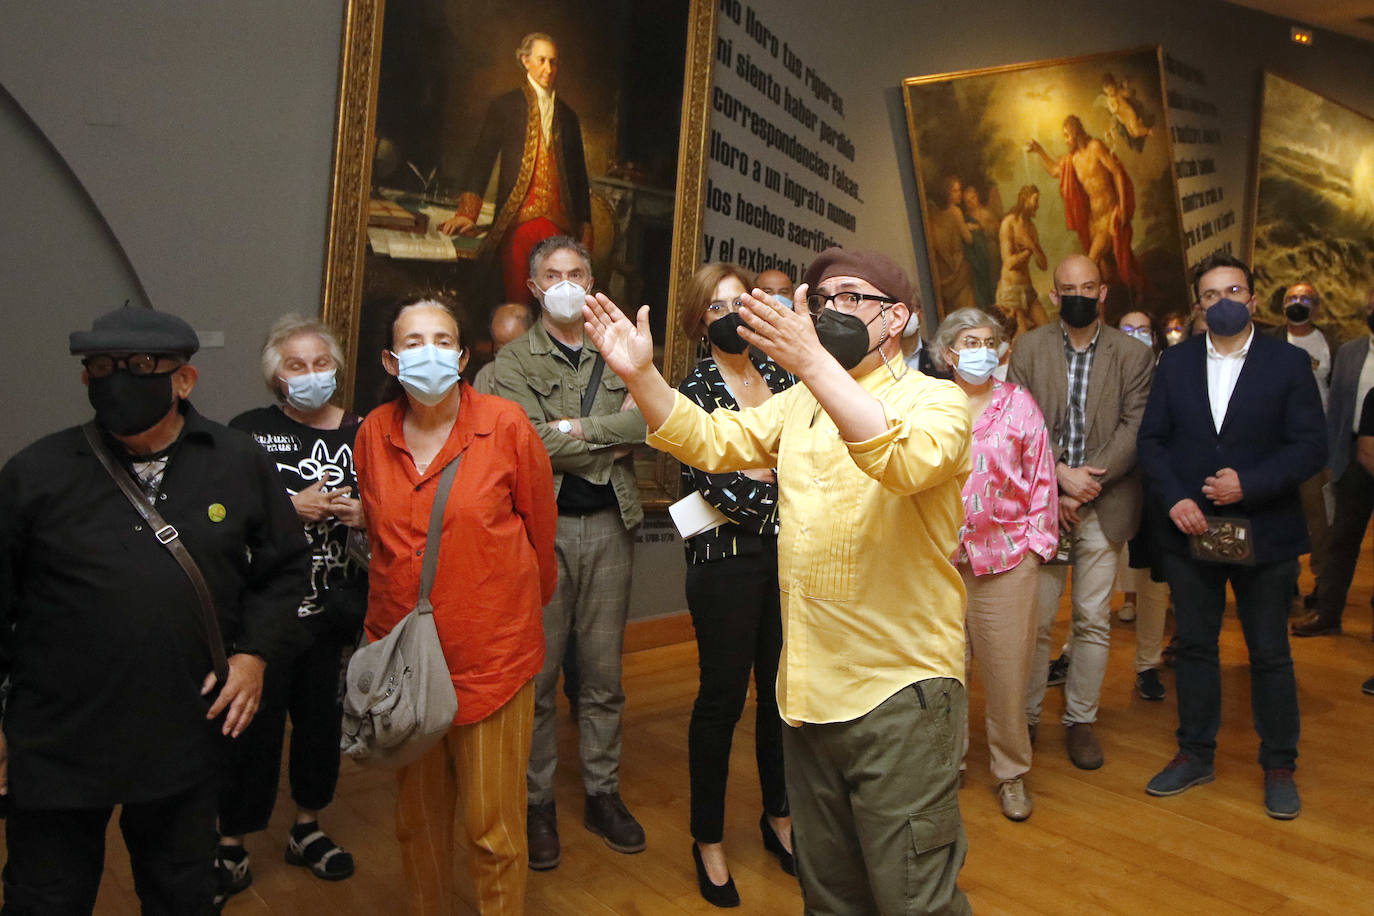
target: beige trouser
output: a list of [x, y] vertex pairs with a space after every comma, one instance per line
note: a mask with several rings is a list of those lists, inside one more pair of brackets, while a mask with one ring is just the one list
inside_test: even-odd
[[398, 771], [399, 790], [396, 803], [396, 826], [412, 916], [441, 916], [465, 911], [455, 894], [454, 841], [455, 815], [460, 816], [472, 851], [471, 868], [479, 910], [483, 915], [524, 913], [528, 852], [526, 830], [526, 771], [532, 731], [534, 688], [530, 680], [501, 708], [477, 723], [453, 726], [438, 744], [413, 763]]
[[[970, 654], [978, 663], [978, 674], [983, 683], [985, 702], [985, 723], [992, 775], [1000, 782], [1022, 777], [1031, 767], [1032, 752], [1027, 730], [1026, 693], [1037, 628], [1036, 604], [1039, 558], [1028, 552], [1017, 566], [1004, 572], [975, 576], [967, 562], [958, 567], [967, 591], [966, 620], [966, 668]], [[968, 746], [968, 724], [964, 729], [964, 751]]]

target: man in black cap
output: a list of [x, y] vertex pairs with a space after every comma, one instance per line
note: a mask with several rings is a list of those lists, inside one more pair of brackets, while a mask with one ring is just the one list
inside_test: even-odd
[[[251, 438], [204, 419], [186, 401], [198, 378], [188, 359], [199, 348], [195, 332], [181, 319], [149, 309], [126, 308], [98, 317], [91, 330], [71, 334], [71, 352], [83, 357], [83, 378], [96, 417], [89, 431], [169, 525], [155, 532], [103, 466], [83, 427], [68, 428], [31, 444], [0, 469], [0, 679], [10, 686], [0, 722], [0, 791], [9, 808], [4, 886], [5, 910], [26, 913], [88, 913], [93, 910], [102, 871], [106, 825], [116, 804], [144, 914], [213, 913], [216, 786], [224, 739], [240, 734], [256, 712], [265, 664], [290, 640], [295, 610], [308, 585], [309, 551], [299, 522], [268, 458]], [[216, 676], [200, 600], [190, 578], [164, 543], [183, 543], [208, 584], [228, 660], [224, 680]]]
[[588, 300], [586, 328], [611, 369], [624, 380], [652, 431], [646, 442], [710, 473], [776, 466], [780, 492], [779, 582], [786, 634], [776, 688], [783, 721], [787, 791], [793, 819], [796, 865], [808, 912], [969, 913], [969, 903], [955, 882], [967, 849], [956, 794], [965, 713], [963, 583], [951, 562], [963, 516], [961, 488], [970, 471], [970, 417], [967, 399], [956, 385], [908, 369], [899, 344], [917, 296], [903, 272], [882, 254], [834, 248], [817, 256], [796, 295], [809, 308], [788, 311], [758, 289], [742, 297], [740, 336], [797, 377], [799, 384], [752, 409], [706, 413], [670, 388], [654, 367], [647, 306], [634, 325], [602, 294]]

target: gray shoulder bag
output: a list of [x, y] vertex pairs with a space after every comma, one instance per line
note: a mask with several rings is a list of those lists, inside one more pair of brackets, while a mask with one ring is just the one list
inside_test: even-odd
[[439, 478], [429, 522], [416, 605], [384, 638], [359, 648], [349, 660], [343, 703], [342, 752], [362, 765], [393, 769], [411, 763], [436, 744], [450, 727], [458, 709], [457, 698], [437, 632], [429, 596], [436, 572], [444, 510], [461, 460], [461, 454], [445, 467]]
[[201, 624], [211, 655], [218, 686], [223, 687], [227, 680], [228, 667], [213, 596], [203, 575], [194, 559], [180, 539], [177, 529], [165, 521], [122, 466], [117, 463], [103, 439], [95, 422], [91, 421], [81, 426], [86, 440], [105, 469], [150, 528], [154, 536], [168, 551], [180, 566], [193, 586], [201, 606]]

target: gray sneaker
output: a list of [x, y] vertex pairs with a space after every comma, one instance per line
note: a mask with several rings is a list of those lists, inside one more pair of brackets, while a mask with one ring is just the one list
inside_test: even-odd
[[1213, 766], [1203, 763], [1191, 754], [1179, 752], [1162, 771], [1154, 776], [1147, 785], [1145, 790], [1150, 796], [1164, 797], [1177, 795], [1194, 786], [1212, 782], [1215, 777]]
[[1301, 805], [1292, 770], [1285, 768], [1265, 769], [1264, 797], [1266, 814], [1275, 819], [1290, 820], [1296, 818], [1300, 811]]

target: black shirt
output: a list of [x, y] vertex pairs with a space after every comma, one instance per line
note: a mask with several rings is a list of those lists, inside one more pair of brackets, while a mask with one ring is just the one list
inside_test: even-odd
[[[767, 547], [775, 545], [778, 532], [778, 489], [776, 484], [757, 481], [739, 472], [713, 474], [682, 464], [682, 489], [685, 496], [695, 489], [732, 522], [691, 537], [684, 541], [688, 562], [694, 564], [740, 555], [758, 555]], [[678, 387], [683, 395], [709, 413], [719, 409], [738, 410], [739, 406], [713, 359], [708, 357], [699, 361]], [[794, 384], [793, 377], [762, 355], [751, 350], [751, 359], [771, 391], [777, 393]]]
[[[1361, 407], [1361, 411], [1356, 436], [1374, 436], [1374, 399], [1367, 395]], [[1374, 389], [1372, 389], [1370, 394], [1374, 394]]]
[[[337, 429], [319, 429], [297, 422], [276, 405], [247, 411], [231, 420], [229, 427], [250, 433], [272, 460], [288, 495], [293, 495], [319, 482], [330, 491], [340, 490], [357, 499], [358, 494], [353, 459], [353, 445], [362, 418], [347, 413]], [[335, 517], [303, 525], [312, 550], [310, 586], [296, 613], [313, 632], [317, 627], [337, 627], [355, 633], [361, 627], [366, 597], [366, 571], [347, 553], [349, 527]]]
[[[212, 662], [201, 628], [201, 607], [184, 572], [146, 525], [92, 453], [78, 426], [45, 437], [16, 454], [0, 471], [0, 677], [12, 681], [2, 726], [8, 743], [10, 792], [16, 807], [62, 809], [156, 800], [178, 794], [214, 774], [222, 759], [221, 722], [204, 718], [212, 698], [198, 695]], [[309, 547], [271, 461], [250, 437], [204, 419], [187, 404], [183, 433], [168, 459], [156, 507], [179, 534], [202, 571], [215, 599], [227, 653], [255, 653], [271, 661], [283, 644], [308, 581]], [[111, 450], [121, 456], [123, 447], [110, 438]]]

